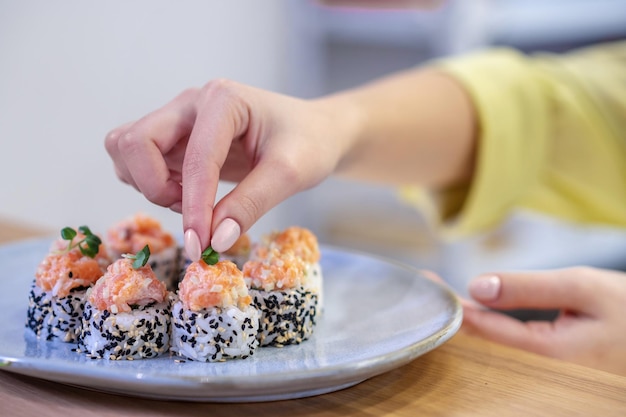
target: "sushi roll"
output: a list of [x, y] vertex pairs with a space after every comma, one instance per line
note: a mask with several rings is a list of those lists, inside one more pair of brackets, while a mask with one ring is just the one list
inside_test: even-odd
[[259, 320], [259, 313], [251, 304], [251, 299], [244, 281], [242, 273], [233, 262], [226, 260], [209, 265], [203, 259], [190, 264], [179, 286], [178, 297], [172, 308], [172, 327], [171, 350], [180, 356], [196, 361], [213, 362], [236, 358], [245, 359], [253, 354], [258, 345], [257, 336]]
[[86, 291], [103, 275], [110, 261], [98, 237], [92, 234], [88, 227], [82, 226], [77, 231], [69, 228], [62, 229], [62, 238], [54, 241], [49, 252], [38, 266], [30, 291], [26, 327], [32, 330], [40, 339], [51, 340], [55, 339], [65, 342], [75, 342], [81, 331], [83, 310]]
[[262, 260], [250, 260], [244, 265], [243, 272], [246, 283], [250, 288], [250, 294], [253, 299], [253, 303], [260, 313], [260, 317], [258, 339], [261, 346], [271, 346], [280, 347], [293, 344], [298, 344], [308, 339], [312, 335], [315, 328], [318, 314], [319, 290], [318, 283], [309, 281], [304, 261], [291, 252], [281, 252], [273, 247]]
[[323, 279], [320, 261], [321, 255], [317, 238], [314, 233], [308, 229], [297, 226], [293, 226], [279, 232], [274, 232], [268, 235], [264, 236], [259, 244], [255, 246], [249, 258], [261, 261], [268, 258], [273, 250], [282, 253], [290, 253], [303, 261], [306, 287], [317, 294], [318, 300], [317, 310], [319, 315], [323, 310]]
[[155, 219], [139, 212], [134, 217], [123, 220], [116, 224], [108, 230], [105, 242], [113, 260], [120, 258], [123, 254], [138, 253], [147, 244], [150, 251], [150, 265], [157, 278], [166, 284], [167, 290], [175, 291], [178, 280], [180, 250], [173, 235], [163, 229], [160, 223]]
[[100, 358], [114, 360], [125, 359], [130, 360], [156, 357], [168, 351], [169, 347], [170, 317], [171, 312], [170, 307], [171, 300], [164, 283], [157, 279], [150, 265], [138, 266], [132, 257], [118, 259], [108, 267], [106, 273], [88, 292], [83, 315], [83, 328], [79, 341], [79, 350], [92, 358]]

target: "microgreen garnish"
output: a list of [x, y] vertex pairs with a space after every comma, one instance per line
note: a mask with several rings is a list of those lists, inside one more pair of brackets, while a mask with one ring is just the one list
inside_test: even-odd
[[215, 265], [219, 260], [219, 256], [218, 252], [214, 251], [210, 246], [202, 252], [201, 257], [204, 262], [209, 265]]
[[[83, 255], [93, 258], [98, 254], [99, 246], [102, 242], [100, 238], [91, 232], [91, 230], [86, 226], [80, 226], [77, 231], [69, 227], [66, 227], [61, 230], [61, 236], [63, 240], [69, 241], [66, 251], [68, 252], [77, 247]], [[73, 242], [78, 234], [78, 232], [82, 233], [85, 237], [77, 242]]]
[[138, 252], [134, 255], [130, 254], [125, 254], [124, 257], [130, 259], [134, 260], [132, 265], [134, 269], [138, 269], [146, 265], [150, 256], [150, 250], [148, 245], [146, 244], [143, 249]]

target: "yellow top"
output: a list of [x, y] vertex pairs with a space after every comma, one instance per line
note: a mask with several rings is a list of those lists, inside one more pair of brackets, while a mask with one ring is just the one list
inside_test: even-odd
[[571, 221], [626, 227], [626, 42], [617, 42], [583, 49], [562, 55], [542, 54], [527, 56], [510, 49], [496, 49], [445, 60], [439, 64], [465, 86], [475, 104], [479, 122], [477, 165], [474, 178], [468, 190], [446, 190], [439, 195], [439, 211], [448, 231], [456, 235], [478, 232], [495, 226], [515, 208], [530, 209]]

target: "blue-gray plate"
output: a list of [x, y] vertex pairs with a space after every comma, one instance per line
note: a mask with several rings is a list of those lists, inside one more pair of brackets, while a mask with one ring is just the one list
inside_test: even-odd
[[94, 360], [74, 351], [75, 344], [38, 340], [25, 326], [28, 292], [37, 266], [48, 250], [51, 239], [36, 239], [0, 246], [0, 370], [8, 371], [89, 389], [124, 395], [169, 400], [227, 402], [266, 401], [306, 397], [343, 389], [406, 364], [441, 345], [455, 334], [462, 322], [462, 310], [454, 294], [444, 286], [427, 279], [414, 268], [375, 256], [322, 245], [321, 265], [324, 277], [324, 310], [313, 336], [302, 344], [277, 348], [259, 348], [252, 357], [217, 363], [200, 363], [169, 356], [143, 360], [125, 361]]

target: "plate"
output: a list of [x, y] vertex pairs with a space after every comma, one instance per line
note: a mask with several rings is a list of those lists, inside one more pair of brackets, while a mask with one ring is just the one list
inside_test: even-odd
[[130, 361], [114, 361], [91, 359], [74, 351], [75, 344], [40, 341], [25, 326], [28, 295], [35, 269], [50, 245], [51, 239], [37, 239], [0, 246], [0, 280], [3, 286], [0, 299], [0, 369], [84, 388], [125, 395], [168, 400], [223, 402], [268, 401], [307, 397], [343, 389], [406, 364], [441, 345], [455, 334], [462, 322], [462, 310], [454, 294], [445, 287], [424, 277], [414, 268], [375, 256], [322, 245], [321, 265], [324, 277], [324, 311], [313, 336], [302, 344], [280, 348], [266, 347], [257, 349], [253, 357], [217, 363], [181, 361], [169, 356], [151, 359]]

